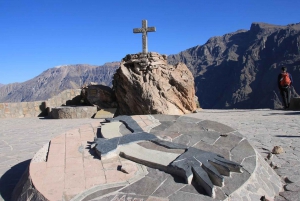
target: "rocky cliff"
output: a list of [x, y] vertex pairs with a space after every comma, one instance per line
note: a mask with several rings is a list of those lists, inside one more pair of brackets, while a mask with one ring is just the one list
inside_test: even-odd
[[252, 23], [250, 30], [241, 30], [218, 37], [212, 37], [203, 45], [196, 46], [181, 52], [178, 54], [169, 56], [167, 61], [171, 64], [182, 62], [186, 64], [193, 74], [195, 78], [196, 95], [198, 96], [201, 108], [277, 108], [281, 107], [280, 95], [279, 95], [276, 82], [281, 66], [286, 66], [294, 79], [294, 96], [298, 96], [300, 90], [300, 23], [283, 26], [279, 26], [262, 23]]
[[82, 87], [82, 86], [91, 82], [95, 82], [104, 85], [111, 86], [112, 78], [114, 73], [121, 63], [118, 62], [114, 62], [110, 63], [107, 63], [102, 66], [82, 65], [71, 65], [61, 66], [49, 69], [43, 72], [43, 73], [32, 79], [22, 83], [17, 83], [9, 84], [5, 85], [0, 88], [0, 102], [21, 102], [30, 101], [45, 100], [57, 94], [66, 89], [77, 89]]

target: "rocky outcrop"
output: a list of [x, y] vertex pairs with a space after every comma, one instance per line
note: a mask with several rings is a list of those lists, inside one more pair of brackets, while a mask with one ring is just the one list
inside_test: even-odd
[[127, 55], [122, 61], [120, 67], [116, 72], [113, 78], [113, 86], [119, 107], [119, 113], [123, 115], [152, 114], [183, 114], [190, 113], [196, 110], [195, 98], [194, 79], [192, 74], [186, 66], [185, 64], [181, 63], [174, 65], [167, 65], [167, 57], [154, 52], [151, 52], [146, 54], [135, 54]]
[[292, 95], [296, 98], [300, 92], [300, 57], [300, 23], [284, 26], [280, 26], [263, 23], [252, 23], [250, 30], [240, 30], [220, 36], [211, 38], [203, 45], [199, 45], [183, 51], [178, 54], [169, 56], [168, 60], [170, 64], [175, 64], [181, 62], [186, 64], [193, 74], [195, 79], [196, 94], [199, 98], [199, 101], [202, 108], [219, 109], [228, 109], [237, 108], [244, 109], [267, 108], [281, 108], [281, 100], [279, 92], [277, 88], [277, 77], [282, 66], [286, 66], [294, 79], [294, 87]]
[[107, 86], [94, 84], [90, 84], [89, 86], [83, 87], [82, 92], [81, 90], [81, 95], [84, 99], [85, 103], [86, 103], [89, 105], [97, 105], [98, 107], [98, 109], [111, 108], [116, 108], [117, 106], [115, 94], [111, 88]]

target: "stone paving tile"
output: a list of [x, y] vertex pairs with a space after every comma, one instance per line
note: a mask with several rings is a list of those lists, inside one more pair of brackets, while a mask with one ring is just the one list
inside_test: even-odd
[[247, 140], [243, 140], [237, 144], [230, 152], [231, 156], [231, 160], [232, 160], [240, 164], [243, 161], [245, 157], [254, 156], [255, 156], [255, 152], [252, 147]]
[[93, 193], [92, 193], [84, 198], [84, 199], [81, 200], [84, 201], [89, 201], [93, 200], [93, 199], [109, 193], [119, 190], [122, 187], [113, 187], [115, 188], [110, 188], [102, 190], [97, 191]]
[[78, 188], [85, 188], [85, 181], [84, 172], [82, 171], [69, 171], [71, 172], [66, 172], [65, 177], [65, 189]]
[[49, 184], [56, 183], [63, 183], [65, 179], [64, 176], [65, 175], [64, 172], [64, 168], [62, 167], [50, 167], [52, 168], [47, 168], [45, 172], [43, 173], [45, 173], [43, 182], [44, 186], [48, 186]]
[[102, 109], [97, 112], [94, 118], [97, 119], [112, 118], [114, 115], [117, 109], [118, 108], [105, 108], [107, 109]]
[[215, 145], [210, 145], [206, 143], [199, 141], [201, 142], [199, 142], [195, 145], [192, 147], [196, 148], [206, 151], [212, 152], [220, 155], [229, 160], [230, 160], [230, 152], [227, 150], [226, 150], [221, 147], [213, 146]]
[[55, 155], [49, 154], [47, 160], [47, 167], [54, 167], [59, 166], [64, 167], [65, 163], [65, 155], [63, 154]]
[[215, 199], [211, 199], [210, 197], [199, 194], [188, 193], [186, 192], [179, 191], [177, 192], [168, 198], [173, 201], [193, 200], [210, 201], [211, 201], [215, 200], [216, 201]]
[[161, 146], [149, 141], [145, 141], [145, 142], [136, 143], [139, 145], [147, 149], [155, 150], [164, 152], [173, 153], [181, 154], [185, 152], [185, 149], [169, 149], [163, 146]]
[[[175, 184], [174, 179], [173, 177], [168, 175], [168, 176], [162, 183], [152, 194], [152, 196], [158, 197], [162, 197], [165, 198], [169, 196], [175, 192], [173, 191], [177, 191], [187, 185], [185, 184], [183, 180], [181, 184], [180, 182], [176, 183]], [[182, 178], [178, 178], [179, 180]]]
[[227, 135], [229, 136], [222, 136], [219, 138], [217, 140], [214, 144], [215, 146], [220, 147], [229, 151], [236, 147], [242, 140], [243, 138], [231, 135]]
[[106, 178], [104, 174], [104, 170], [103, 172], [103, 175], [102, 176], [98, 176], [94, 175], [93, 177], [86, 177], [85, 180], [85, 189], [88, 189], [96, 185], [102, 184], [106, 183]]
[[101, 128], [101, 133], [104, 139], [105, 138], [110, 139], [116, 137], [120, 137], [123, 135], [119, 132], [119, 128], [121, 124], [124, 124], [121, 122], [109, 122], [111, 123], [103, 124]]
[[75, 158], [66, 158], [65, 161], [66, 161], [65, 164], [65, 172], [79, 171], [83, 171], [84, 169], [83, 161], [82, 157], [77, 157]]
[[41, 192], [42, 194], [50, 200], [62, 200], [63, 188], [64, 184], [60, 182], [56, 182], [58, 183], [52, 183], [47, 185], [47, 190], [44, 191], [46, 192]]

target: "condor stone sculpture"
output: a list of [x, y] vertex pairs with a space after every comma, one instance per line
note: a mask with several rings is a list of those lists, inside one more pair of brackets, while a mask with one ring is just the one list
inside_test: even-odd
[[123, 58], [119, 68], [116, 72], [113, 78], [113, 89], [115, 93], [119, 107], [119, 114], [124, 115], [153, 114], [161, 114], [178, 115], [190, 113], [196, 110], [194, 80], [193, 76], [185, 64], [180, 63], [176, 65], [168, 65], [166, 55], [163, 55], [153, 52], [148, 53], [130, 54]]

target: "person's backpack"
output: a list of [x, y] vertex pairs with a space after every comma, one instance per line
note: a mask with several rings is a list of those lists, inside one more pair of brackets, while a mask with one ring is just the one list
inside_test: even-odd
[[288, 73], [284, 72], [286, 73], [281, 73], [280, 85], [283, 87], [286, 87], [290, 85], [291, 84], [291, 80]]

